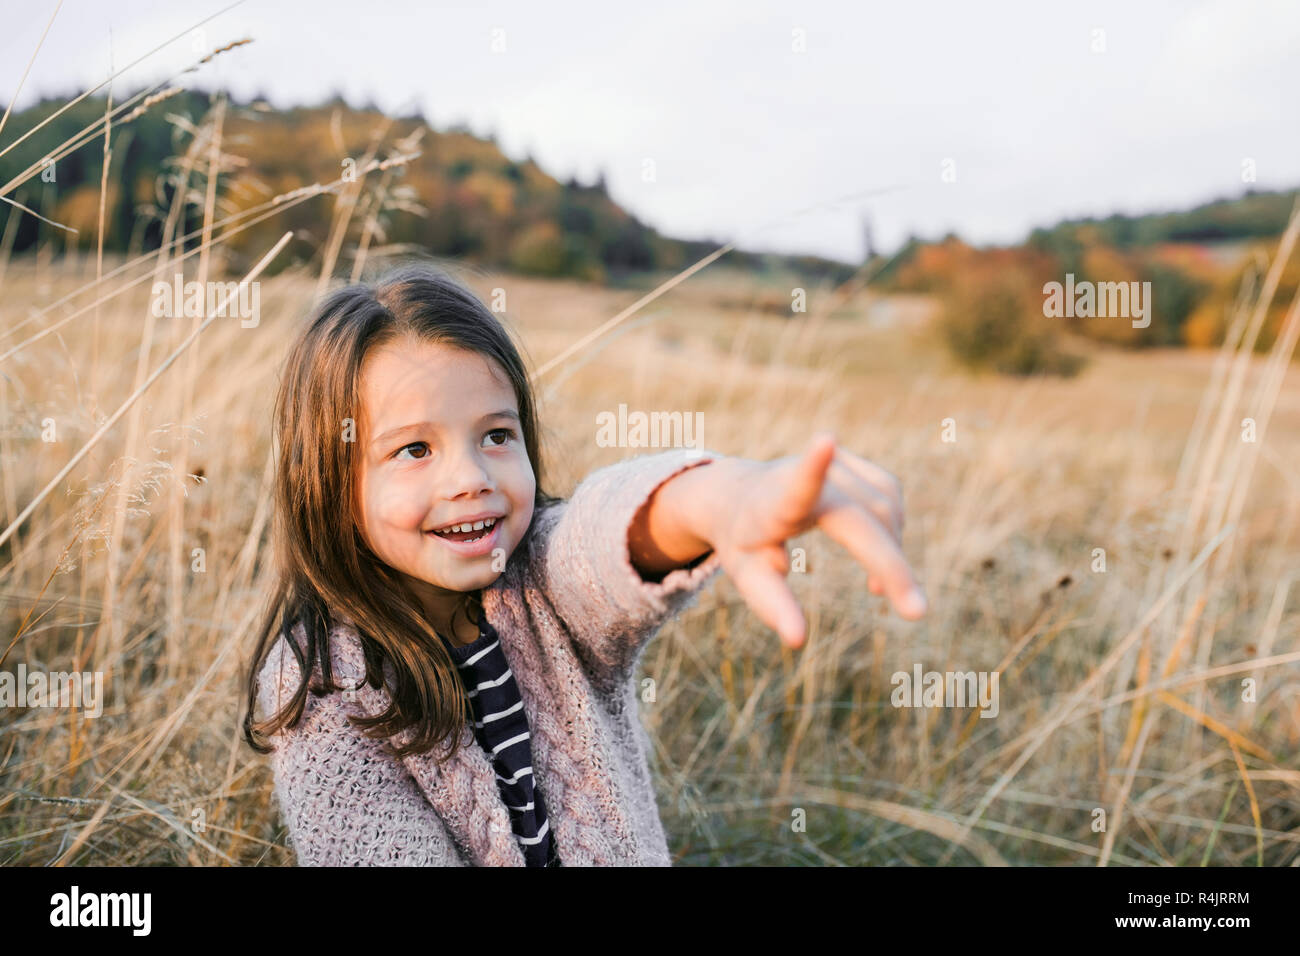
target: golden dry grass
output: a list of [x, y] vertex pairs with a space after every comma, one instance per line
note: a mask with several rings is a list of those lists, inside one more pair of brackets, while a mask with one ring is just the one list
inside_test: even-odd
[[[901, 475], [907, 495], [906, 549], [932, 596], [928, 619], [905, 624], [865, 591], [863, 570], [816, 532], [789, 544], [807, 549], [808, 571], [791, 577], [812, 626], [806, 649], [791, 655], [752, 616], [724, 578], [656, 639], [643, 662], [656, 693], [641, 709], [655, 744], [662, 813], [682, 863], [937, 862], [956, 845], [956, 860], [1095, 863], [1107, 837], [1091, 829], [1097, 807], [1119, 831], [1107, 857], [1117, 863], [1294, 861], [1300, 715], [1295, 595], [1287, 590], [1300, 548], [1295, 519], [1300, 456], [1300, 388], [1287, 381], [1261, 444], [1227, 443], [1207, 493], [1212, 495], [1235, 456], [1261, 452], [1228, 563], [1173, 593], [1174, 615], [1160, 616], [1116, 658], [1115, 649], [1193, 555], [1174, 554], [1196, 487], [1175, 491], [1177, 469], [1216, 357], [1207, 353], [1101, 353], [1078, 380], [975, 380], [951, 372], [920, 335], [869, 327], [863, 316], [795, 321], [716, 308], [687, 284], [647, 307], [644, 320], [541, 380], [553, 489], [566, 493], [582, 475], [626, 452], [595, 445], [595, 414], [616, 408], [703, 412], [705, 444], [723, 452], [762, 459], [799, 450], [813, 428], [833, 428], [844, 444]], [[16, 534], [2, 555], [5, 635], [22, 634], [4, 667], [107, 671], [105, 716], [36, 709], [4, 712], [0, 858], [13, 863], [289, 863], [264, 761], [239, 741], [241, 670], [265, 578], [269, 404], [282, 347], [313, 296], [316, 277], [294, 272], [263, 282], [260, 327], [222, 320], [203, 334], [191, 377], [179, 362], [142, 400], [133, 454], [124, 419]], [[148, 295], [143, 288], [101, 309], [98, 359], [89, 315], [5, 361], [1, 487], [7, 524], [132, 389]], [[510, 319], [537, 365], [636, 298], [638, 293], [485, 273], [469, 280], [482, 296], [506, 288]], [[1001, 671], [1000, 716], [986, 721], [969, 709], [898, 709], [890, 705], [891, 673], [923, 669]], [[11, 262], [5, 280], [7, 329], [33, 304], [51, 301], [84, 279], [73, 262]], [[963, 835], [961, 826], [1007, 768], [1056, 719], [1058, 726]], [[190, 320], [160, 319], [145, 367], [154, 367], [189, 332]], [[1179, 634], [1193, 609], [1209, 650], [1203, 661]], [[1151, 718], [1129, 782], [1134, 722]], [[1240, 678], [1257, 674], [1257, 704], [1242, 703]], [[1061, 708], [1102, 664], [1109, 665], [1071, 710]], [[177, 422], [185, 388], [193, 395], [193, 421]], [[1264, 369], [1255, 359], [1243, 384], [1251, 395]], [[182, 450], [202, 481], [178, 477]], [[1091, 571], [1094, 547], [1106, 549], [1106, 572]], [[941, 441], [942, 419], [955, 419], [957, 441]], [[192, 572], [192, 548], [204, 548], [205, 572]], [[55, 420], [58, 441], [40, 440], [44, 420]], [[1152, 691], [1167, 670], [1166, 698]]]

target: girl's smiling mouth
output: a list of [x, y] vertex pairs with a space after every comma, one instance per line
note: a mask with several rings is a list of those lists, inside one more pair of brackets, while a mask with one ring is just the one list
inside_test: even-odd
[[475, 557], [490, 553], [496, 545], [501, 533], [504, 516], [491, 519], [492, 523], [490, 528], [485, 524], [481, 529], [455, 533], [455, 537], [433, 531], [423, 532], [427, 536], [436, 539], [458, 554], [465, 557]]

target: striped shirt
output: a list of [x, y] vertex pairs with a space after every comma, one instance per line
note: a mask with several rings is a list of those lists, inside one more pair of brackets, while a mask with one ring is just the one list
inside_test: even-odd
[[529, 729], [519, 690], [492, 625], [480, 613], [479, 638], [467, 645], [458, 646], [443, 637], [443, 641], [457, 666], [469, 697], [475, 736], [492, 763], [503, 801], [509, 810], [513, 828], [527, 866], [560, 866], [553, 840], [542, 795], [533, 774]]

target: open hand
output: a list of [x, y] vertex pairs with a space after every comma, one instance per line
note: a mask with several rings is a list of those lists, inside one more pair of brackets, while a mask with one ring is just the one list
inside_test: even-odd
[[803, 454], [765, 462], [746, 462], [738, 469], [725, 514], [717, 516], [711, 542], [722, 566], [752, 609], [792, 649], [803, 645], [807, 628], [800, 608], [785, 578], [790, 568], [784, 541], [816, 526], [845, 547], [868, 572], [871, 593], [886, 595], [903, 618], [916, 621], [928, 611], [925, 596], [901, 550], [903, 514], [901, 488], [896, 478], [884, 469], [837, 446], [834, 435], [818, 435]]

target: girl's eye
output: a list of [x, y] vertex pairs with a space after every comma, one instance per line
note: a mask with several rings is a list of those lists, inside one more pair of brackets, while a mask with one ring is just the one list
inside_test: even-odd
[[[422, 442], [416, 442], [407, 445], [400, 449], [398, 451], [394, 456], [395, 459], [401, 460], [400, 455], [405, 451], [410, 448], [421, 446], [427, 447], [426, 443]], [[407, 459], [410, 460], [419, 460], [420, 458], [427, 457], [427, 455], [422, 455], [415, 459]]]
[[[395, 460], [421, 460], [429, 455], [427, 443], [423, 442], [414, 442], [399, 449], [393, 456]], [[494, 442], [493, 447], [501, 447], [509, 441], [518, 438], [513, 429], [503, 427], [488, 432], [486, 436], [501, 435], [503, 439]], [[411, 448], [422, 447], [426, 449], [425, 454], [411, 458], [402, 459], [402, 453]]]

